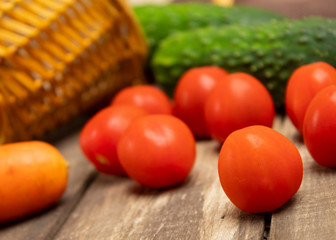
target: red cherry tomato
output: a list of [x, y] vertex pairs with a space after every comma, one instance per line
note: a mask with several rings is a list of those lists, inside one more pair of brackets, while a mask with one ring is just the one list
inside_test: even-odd
[[136, 85], [138, 86], [133, 86], [125, 88], [118, 92], [112, 100], [111, 105], [133, 105], [142, 108], [150, 114], [172, 114], [172, 104], [168, 96], [161, 90], [154, 86], [148, 85]]
[[169, 115], [148, 115], [137, 120], [130, 126], [120, 140], [118, 146], [118, 156], [123, 167], [129, 176], [139, 183], [147, 187], [158, 188], [168, 187], [181, 182], [188, 176], [194, 164], [195, 158], [195, 140], [192, 133], [185, 123], [173, 116]]
[[91, 161], [98, 171], [106, 174], [115, 175], [125, 175], [125, 172], [121, 166], [117, 154], [117, 146], [118, 140], [132, 121], [147, 114], [144, 110], [133, 106], [112, 106], [104, 109], [95, 114], [85, 125], [81, 131], [79, 138], [80, 147], [87, 158]]
[[213, 66], [206, 66], [202, 67], [193, 68], [187, 71], [179, 80], [174, 93], [174, 106], [173, 111], [174, 115], [184, 121], [190, 128], [196, 137], [201, 137], [201, 138], [210, 136], [205, 122], [204, 109], [205, 102], [210, 92], [218, 81], [229, 74], [223, 69], [219, 67]]
[[318, 163], [323, 166], [330, 167], [336, 167], [336, 86], [332, 85], [318, 92], [309, 105], [307, 109], [303, 124], [303, 138], [308, 150], [311, 154], [314, 160]]
[[289, 200], [298, 190], [301, 184], [303, 175], [303, 168], [301, 156], [294, 144], [280, 133], [268, 127], [255, 125], [238, 130], [229, 135], [222, 147], [220, 151], [218, 166], [219, 177], [223, 189], [228, 198], [240, 209], [246, 212], [253, 213], [258, 213], [270, 211], [277, 209]]
[[307, 108], [310, 102], [318, 91], [330, 85], [336, 84], [336, 69], [330, 65], [324, 62], [318, 62], [302, 66], [296, 69], [291, 76], [287, 84], [285, 98], [285, 105], [287, 114], [290, 119], [299, 132], [302, 133], [302, 129], [304, 117]]
[[212, 137], [222, 143], [230, 133], [241, 128], [253, 125], [263, 125], [271, 127], [275, 116], [275, 107], [271, 96], [263, 84], [251, 75], [244, 73], [235, 73], [227, 76], [221, 81], [219, 81], [209, 95], [205, 105], [205, 117], [207, 126]]

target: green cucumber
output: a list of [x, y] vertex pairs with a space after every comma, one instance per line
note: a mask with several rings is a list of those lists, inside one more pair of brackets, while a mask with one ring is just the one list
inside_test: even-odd
[[273, 20], [277, 20], [284, 19], [284, 16], [277, 13], [259, 8], [243, 6], [224, 7], [208, 3], [188, 2], [190, 3], [173, 3], [165, 5], [146, 5], [134, 7], [135, 14], [145, 34], [149, 48], [149, 58], [150, 58], [161, 40], [170, 35], [176, 32], [194, 29], [207, 26], [217, 26], [233, 24], [252, 25], [263, 22], [267, 22]]
[[239, 26], [235, 25], [223, 27], [209, 27], [175, 34], [162, 41], [152, 61], [152, 68], [156, 82], [164, 88], [168, 93], [172, 93], [176, 83], [183, 73], [190, 68], [205, 65], [216, 65], [222, 67], [230, 72], [247, 72], [259, 79], [269, 90], [277, 107], [284, 106], [284, 95], [287, 82], [292, 72], [299, 66], [322, 60], [336, 67], [336, 20], [313, 17], [304, 19], [298, 20], [286, 20], [251, 26]]

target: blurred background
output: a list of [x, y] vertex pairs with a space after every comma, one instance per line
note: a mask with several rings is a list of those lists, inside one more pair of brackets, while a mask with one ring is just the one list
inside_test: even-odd
[[336, 0], [236, 0], [235, 3], [237, 4], [241, 4], [261, 7], [279, 12], [289, 17], [298, 18], [314, 15], [318, 16], [331, 17], [336, 17]]
[[[279, 12], [289, 17], [296, 18], [301, 18], [307, 16], [321, 16], [325, 17], [336, 18], [336, 0], [200, 0], [196, 0], [202, 2], [213, 2], [225, 4], [229, 4], [234, 1], [234, 4], [240, 5], [244, 5], [255, 6]], [[129, 0], [132, 5], [137, 5], [147, 3], [151, 3], [160, 4], [170, 2], [190, 2], [190, 0]]]

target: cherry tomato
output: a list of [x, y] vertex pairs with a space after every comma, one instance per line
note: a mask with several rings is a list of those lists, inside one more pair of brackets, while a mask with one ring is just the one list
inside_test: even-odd
[[230, 133], [241, 128], [253, 125], [263, 125], [271, 127], [275, 116], [275, 107], [271, 96], [263, 84], [251, 75], [244, 73], [235, 73], [229, 75], [222, 80], [218, 82], [214, 88], [210, 93], [205, 105], [205, 117], [207, 126], [212, 137], [213, 138], [222, 143]]
[[118, 145], [118, 156], [123, 167], [129, 176], [142, 185], [153, 188], [161, 188], [170, 186], [182, 182], [189, 174], [194, 164], [196, 147], [194, 136], [190, 130], [184, 122], [173, 116], [169, 115], [148, 115], [133, 122], [121, 138]]
[[169, 98], [163, 91], [156, 87], [151, 85], [137, 85], [135, 86], [127, 87], [118, 92], [112, 100], [111, 105], [133, 105], [142, 108], [150, 114], [172, 114], [172, 104]]
[[121, 136], [132, 121], [147, 114], [145, 111], [137, 107], [131, 106], [112, 106], [104, 109], [95, 114], [84, 126], [80, 133], [79, 139], [80, 147], [85, 155], [100, 172], [111, 175], [125, 175], [125, 172], [121, 166], [117, 154], [117, 144]]
[[336, 86], [332, 85], [324, 89], [317, 93], [309, 105], [307, 109], [303, 124], [303, 138], [308, 150], [316, 162], [323, 166], [330, 167], [336, 167]]
[[246, 212], [253, 213], [260, 213], [274, 210], [280, 207], [288, 201], [298, 190], [301, 184], [303, 175], [303, 166], [301, 157], [295, 145], [287, 138], [278, 132], [270, 128], [263, 126], [254, 125], [236, 131], [229, 135], [222, 146], [219, 156], [218, 166], [219, 178], [223, 189], [228, 198], [240, 209]]
[[174, 104], [173, 111], [174, 115], [184, 121], [190, 128], [196, 137], [204, 138], [210, 136], [205, 122], [204, 109], [205, 102], [210, 92], [218, 81], [229, 74], [223, 69], [219, 67], [213, 66], [206, 66], [204, 67], [199, 67], [193, 68], [187, 71], [179, 80], [174, 92]]
[[287, 114], [290, 119], [299, 132], [302, 133], [302, 129], [304, 117], [307, 108], [310, 102], [313, 98], [317, 92], [329, 85], [336, 84], [336, 69], [330, 65], [324, 62], [318, 62], [302, 66], [296, 69], [291, 76], [287, 84], [285, 98], [285, 105]]

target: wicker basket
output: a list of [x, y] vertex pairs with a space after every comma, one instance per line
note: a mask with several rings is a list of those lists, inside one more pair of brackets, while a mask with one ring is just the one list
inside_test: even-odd
[[42, 135], [61, 124], [67, 122], [73, 117], [92, 107], [98, 102], [121, 88], [143, 79], [143, 66], [147, 52], [145, 41], [130, 9], [125, 0], [0, 0], [0, 143], [25, 140], [31, 139]]

